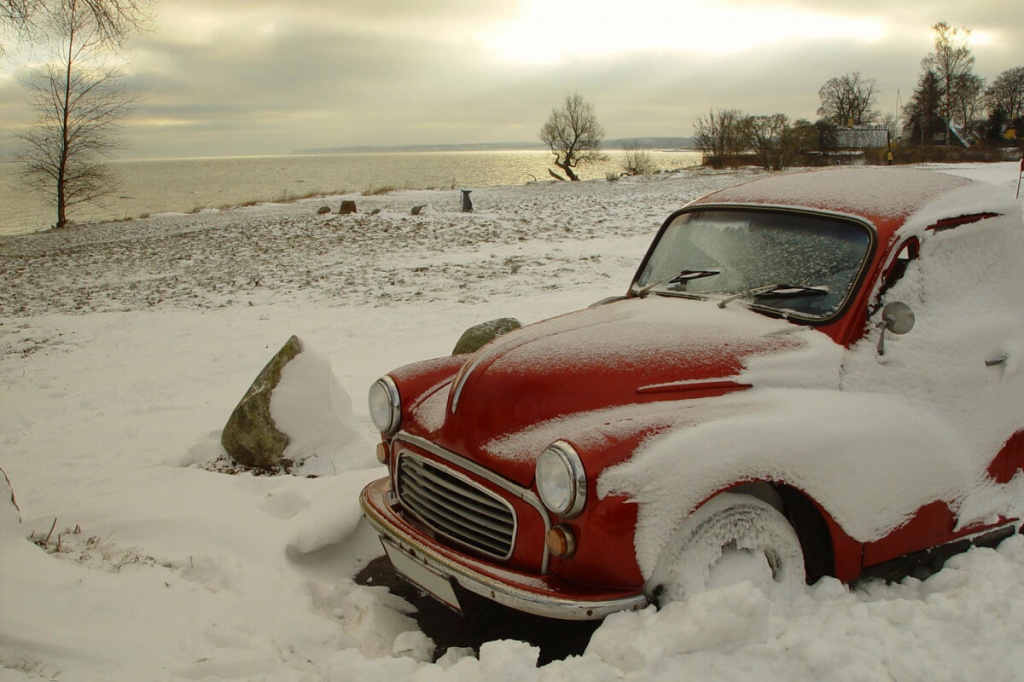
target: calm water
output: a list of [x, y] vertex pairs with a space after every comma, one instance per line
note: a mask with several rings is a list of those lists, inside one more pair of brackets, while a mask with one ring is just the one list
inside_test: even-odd
[[[134, 218], [162, 212], [188, 212], [201, 208], [217, 208], [257, 201], [279, 201], [317, 194], [360, 193], [383, 187], [403, 189], [458, 188], [524, 184], [533, 180], [547, 180], [551, 155], [543, 151], [478, 151], [470, 152], [411, 152], [272, 156], [193, 159], [115, 161], [111, 164], [116, 174], [124, 179], [120, 191], [99, 206], [79, 207], [71, 217], [78, 222]], [[26, 192], [18, 176], [18, 165], [0, 162], [0, 234], [16, 234], [44, 229], [55, 223], [55, 212], [43, 196]], [[669, 170], [700, 164], [699, 153], [652, 151], [652, 156], [658, 169]], [[580, 170], [583, 179], [597, 179], [622, 168], [623, 151], [609, 151], [606, 161]]]

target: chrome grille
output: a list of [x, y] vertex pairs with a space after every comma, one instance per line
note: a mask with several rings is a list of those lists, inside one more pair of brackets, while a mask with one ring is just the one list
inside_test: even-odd
[[506, 559], [511, 555], [515, 537], [515, 515], [510, 505], [499, 497], [454, 471], [404, 451], [399, 457], [397, 468], [397, 488], [399, 499], [405, 509], [438, 534], [462, 545], [499, 559]]

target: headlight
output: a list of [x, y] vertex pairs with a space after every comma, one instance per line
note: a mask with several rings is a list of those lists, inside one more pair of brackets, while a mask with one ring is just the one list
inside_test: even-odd
[[369, 390], [368, 399], [369, 411], [371, 419], [376, 428], [382, 433], [389, 436], [397, 432], [401, 421], [401, 401], [397, 387], [392, 379], [388, 376], [384, 376], [373, 384]]
[[536, 462], [536, 479], [538, 491], [542, 502], [550, 511], [559, 516], [570, 518], [579, 514], [583, 509], [586, 499], [586, 475], [581, 461], [577, 453], [568, 443], [557, 441], [546, 448]]

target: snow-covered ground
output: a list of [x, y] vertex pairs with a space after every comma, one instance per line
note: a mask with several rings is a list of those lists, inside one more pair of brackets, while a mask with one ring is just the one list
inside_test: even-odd
[[[464, 327], [503, 315], [531, 322], [623, 292], [656, 227], [671, 211], [701, 194], [749, 178], [755, 171], [720, 173], [698, 170], [649, 178], [474, 190], [472, 215], [459, 212], [459, 191], [404, 192], [356, 198], [359, 215], [316, 215], [320, 204], [337, 209], [342, 197], [76, 228], [67, 232], [0, 239], [0, 461], [12, 484], [21, 516], [8, 504], [0, 476], [0, 680], [634, 680], [1018, 680], [1024, 667], [1024, 536], [956, 557], [929, 579], [848, 587], [828, 579], [787, 601], [769, 599], [748, 584], [710, 591], [689, 602], [607, 618], [583, 654], [538, 667], [538, 649], [518, 640], [495, 640], [475, 651], [453, 648], [433, 663], [434, 646], [413, 620], [411, 605], [378, 586], [356, 584], [353, 576], [381, 553], [375, 537], [360, 518], [356, 495], [365, 483], [380, 476], [364, 395], [371, 381], [397, 365], [449, 353]], [[292, 333], [331, 362], [336, 381], [352, 401], [347, 419], [356, 434], [321, 463], [319, 477], [231, 475], [216, 471], [220, 429], [256, 374]], [[1014, 192], [1016, 163], [946, 167], [949, 171], [999, 183]]]

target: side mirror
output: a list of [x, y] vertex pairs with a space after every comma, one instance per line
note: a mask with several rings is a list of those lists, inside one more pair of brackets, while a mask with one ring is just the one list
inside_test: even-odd
[[884, 344], [886, 331], [899, 335], [906, 334], [913, 329], [916, 319], [912, 309], [906, 304], [898, 301], [886, 304], [882, 311], [882, 321], [878, 324], [881, 330], [877, 349], [879, 355], [884, 355]]

